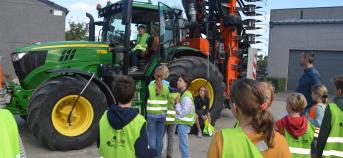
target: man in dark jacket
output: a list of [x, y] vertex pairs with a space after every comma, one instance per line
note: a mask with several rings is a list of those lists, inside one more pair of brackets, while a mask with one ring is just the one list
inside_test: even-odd
[[301, 53], [300, 61], [300, 65], [304, 68], [304, 73], [300, 79], [299, 80], [296, 92], [300, 93], [304, 95], [306, 99], [308, 104], [303, 113], [302, 114], [306, 113], [311, 107], [314, 104], [312, 99], [311, 96], [311, 89], [313, 86], [321, 84], [321, 80], [320, 75], [316, 68], [313, 66], [315, 55], [313, 52], [306, 51], [306, 52]]

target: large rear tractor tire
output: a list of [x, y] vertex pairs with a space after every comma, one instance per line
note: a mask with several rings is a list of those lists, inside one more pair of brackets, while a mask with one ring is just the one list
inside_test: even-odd
[[[210, 102], [210, 110], [212, 121], [213, 126], [216, 120], [218, 119], [223, 108], [224, 100], [224, 89], [225, 85], [223, 81], [223, 77], [221, 73], [217, 67], [212, 63], [207, 61], [207, 59], [191, 56], [193, 57], [183, 57], [173, 60], [168, 66], [170, 73], [168, 80], [172, 83], [177, 82], [179, 75], [183, 73], [188, 74], [193, 78], [192, 84], [189, 89], [195, 97], [198, 95], [198, 91], [200, 87], [205, 86], [209, 92]], [[209, 68], [209, 75], [208, 73]]]
[[99, 121], [103, 113], [106, 109], [106, 98], [102, 91], [93, 83], [90, 83], [78, 101], [72, 113], [70, 123], [68, 123], [68, 116], [79, 94], [87, 83], [87, 80], [80, 77], [72, 76], [62, 76], [64, 77], [55, 78], [47, 81], [35, 90], [30, 100], [28, 107], [28, 116], [27, 120], [29, 128], [30, 128], [35, 136], [45, 145], [52, 150], [70, 150], [81, 149], [94, 143], [98, 135]]

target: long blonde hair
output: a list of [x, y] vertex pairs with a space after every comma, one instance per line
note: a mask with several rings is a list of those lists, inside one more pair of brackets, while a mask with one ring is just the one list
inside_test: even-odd
[[159, 95], [160, 95], [163, 89], [163, 85], [162, 80], [166, 79], [169, 75], [169, 71], [167, 66], [165, 65], [161, 65], [156, 68], [154, 73], [154, 77], [156, 81], [156, 94]]

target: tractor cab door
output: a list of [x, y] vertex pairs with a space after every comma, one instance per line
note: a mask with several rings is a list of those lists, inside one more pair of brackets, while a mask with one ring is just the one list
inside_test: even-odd
[[168, 55], [167, 56], [166, 48], [168, 48], [175, 47], [176, 43], [176, 35], [174, 31], [175, 25], [177, 22], [177, 20], [173, 9], [167, 5], [161, 2], [159, 2], [158, 5], [160, 17], [159, 28], [159, 42], [160, 40], [159, 47], [159, 56], [164, 60], [166, 59]]

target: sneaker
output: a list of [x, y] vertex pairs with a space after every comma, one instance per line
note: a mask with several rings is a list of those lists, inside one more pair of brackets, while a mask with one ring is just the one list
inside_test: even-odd
[[133, 66], [129, 68], [129, 72], [135, 72], [139, 71], [138, 67], [137, 66]]
[[197, 138], [202, 138], [203, 136], [201, 131], [199, 131], [197, 135], [199, 137]]

